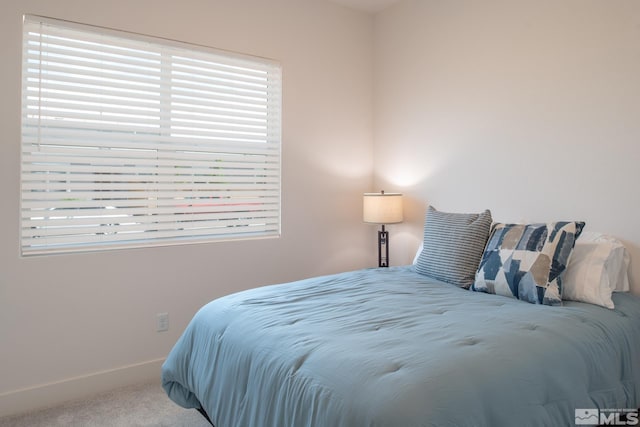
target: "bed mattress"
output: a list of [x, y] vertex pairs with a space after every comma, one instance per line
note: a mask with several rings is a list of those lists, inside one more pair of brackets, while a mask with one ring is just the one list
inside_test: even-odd
[[197, 312], [161, 368], [163, 385], [170, 398], [185, 408], [203, 408], [217, 427], [304, 426], [557, 426], [574, 425], [576, 408], [637, 408], [640, 404], [640, 298], [627, 294], [614, 294], [615, 310], [571, 301], [560, 307], [536, 305], [504, 297], [474, 292], [429, 279], [408, 266], [383, 269], [369, 269], [248, 290], [212, 301]]

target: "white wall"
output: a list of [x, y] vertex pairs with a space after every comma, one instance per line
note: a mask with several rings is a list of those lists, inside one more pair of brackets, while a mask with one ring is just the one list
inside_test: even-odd
[[405, 0], [375, 16], [374, 164], [376, 187], [405, 192], [407, 222], [394, 227], [392, 249], [394, 263], [408, 263], [421, 238], [423, 218], [427, 203], [445, 211], [474, 212], [490, 207], [495, 221], [521, 221], [586, 220], [588, 230], [608, 232], [624, 240], [632, 251], [632, 275], [634, 291], [640, 294], [640, 228], [637, 221], [640, 208], [640, 42], [640, 2], [633, 0], [514, 0]]
[[[373, 229], [361, 223], [361, 193], [370, 190], [372, 174], [372, 63], [373, 17], [323, 1], [309, 0], [180, 0], [55, 0], [3, 0], [0, 16], [0, 188], [0, 340], [0, 415], [16, 412], [147, 377], [159, 377], [159, 365], [196, 310], [214, 297], [251, 287], [374, 265]], [[25, 12], [179, 40], [276, 59], [283, 64], [283, 235], [278, 239], [130, 250], [99, 253], [19, 258], [19, 168], [21, 81], [21, 17]], [[155, 333], [155, 313], [169, 311], [171, 327], [168, 333]]]

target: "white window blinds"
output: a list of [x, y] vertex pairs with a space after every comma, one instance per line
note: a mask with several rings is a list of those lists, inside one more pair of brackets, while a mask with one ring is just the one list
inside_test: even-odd
[[280, 229], [281, 67], [272, 61], [169, 41], [27, 15], [24, 20], [22, 111], [21, 242], [22, 254], [32, 254], [196, 242], [224, 239], [278, 236]]

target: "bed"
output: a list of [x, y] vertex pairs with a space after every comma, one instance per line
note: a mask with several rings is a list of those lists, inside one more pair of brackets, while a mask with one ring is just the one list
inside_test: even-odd
[[422, 275], [412, 266], [360, 270], [249, 290], [217, 299], [200, 309], [168, 356], [162, 368], [163, 386], [170, 398], [182, 407], [201, 409], [216, 427], [307, 426], [574, 426], [579, 408], [638, 408], [640, 404], [640, 298], [626, 293], [613, 293], [614, 310], [575, 301], [565, 301], [561, 307], [531, 304], [516, 299], [468, 290]]
[[[628, 293], [628, 257], [623, 244], [611, 236], [595, 235], [585, 239], [584, 222], [576, 221], [524, 224], [494, 223], [490, 211], [471, 214], [442, 212], [429, 205], [425, 219], [422, 248], [411, 266], [360, 270], [250, 290], [214, 300], [197, 313], [165, 361], [162, 372], [163, 385], [170, 398], [183, 407], [199, 409], [216, 427], [463, 426], [567, 426], [615, 422], [614, 410], [640, 407], [640, 298]], [[638, 412], [633, 412], [620, 420], [633, 422]]]

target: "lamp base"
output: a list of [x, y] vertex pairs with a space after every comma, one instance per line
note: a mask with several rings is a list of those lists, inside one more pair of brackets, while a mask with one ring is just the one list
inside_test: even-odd
[[[378, 255], [379, 267], [389, 267], [389, 236], [388, 231], [385, 230], [385, 226], [383, 224], [380, 231], [378, 231]], [[384, 251], [384, 257], [383, 254], [383, 249]]]

